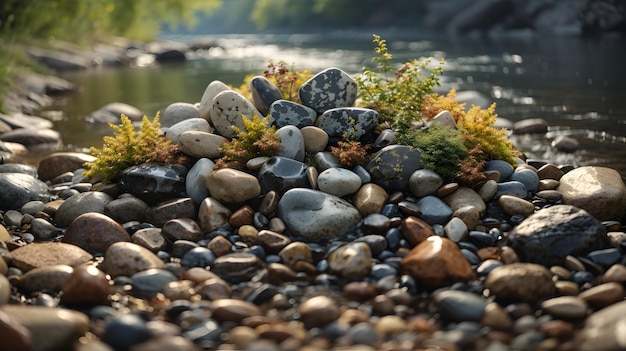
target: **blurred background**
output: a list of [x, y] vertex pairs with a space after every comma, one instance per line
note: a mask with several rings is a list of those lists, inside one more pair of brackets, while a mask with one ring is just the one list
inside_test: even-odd
[[[3, 0], [0, 6], [0, 92], [10, 90], [10, 78], [21, 66], [40, 70], [31, 60], [40, 59], [30, 48], [49, 49], [79, 55], [88, 53], [89, 63], [78, 67], [48, 67], [48, 71], [79, 85], [81, 90], [48, 108], [55, 111], [55, 128], [63, 134], [68, 148], [81, 150], [101, 143], [101, 136], [111, 131], [107, 126], [85, 122], [85, 117], [110, 102], [123, 102], [135, 106], [150, 117], [175, 102], [198, 102], [208, 84], [215, 79], [237, 87], [249, 73], [261, 74], [269, 60], [282, 61], [295, 70], [310, 69], [313, 73], [332, 66], [357, 75], [373, 56], [372, 34], [378, 34], [387, 40], [394, 61], [399, 65], [408, 60], [429, 58], [444, 59], [441, 94], [452, 88], [468, 93], [474, 103], [486, 106], [496, 101], [498, 116], [514, 121], [530, 118], [544, 118], [550, 126], [548, 135], [538, 140], [518, 140], [525, 152], [532, 157], [577, 165], [596, 164], [611, 166], [626, 175], [626, 50], [624, 36], [626, 29], [626, 0], [256, 0]], [[570, 135], [580, 142], [580, 150], [573, 154], [554, 153], [548, 142], [557, 135]]]

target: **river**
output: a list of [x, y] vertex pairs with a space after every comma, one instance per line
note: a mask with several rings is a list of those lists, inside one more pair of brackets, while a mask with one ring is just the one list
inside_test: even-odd
[[[587, 165], [603, 165], [615, 168], [626, 178], [626, 46], [623, 39], [609, 38], [585, 39], [565, 36], [509, 35], [496, 38], [455, 38], [402, 31], [378, 31], [387, 42], [396, 62], [432, 57], [445, 60], [441, 92], [451, 89], [478, 91], [490, 101], [496, 102], [498, 116], [514, 121], [530, 118], [542, 118], [548, 121], [550, 131], [545, 137], [528, 140], [513, 139], [529, 157], [578, 166]], [[308, 68], [315, 72], [328, 67], [338, 67], [351, 74], [359, 73], [364, 64], [369, 64], [373, 55], [372, 32], [341, 31], [321, 34], [263, 34], [202, 36], [217, 42], [221, 48], [199, 53], [185, 63], [136, 68], [111, 68], [75, 73], [65, 73], [63, 77], [81, 86], [81, 90], [54, 108], [64, 111], [64, 117], [55, 121], [55, 128], [62, 133], [68, 149], [85, 151], [89, 146], [102, 146], [102, 136], [111, 132], [110, 127], [86, 124], [84, 116], [110, 102], [119, 101], [136, 106], [150, 117], [175, 102], [198, 102], [206, 86], [214, 79], [238, 87], [247, 74], [262, 72], [269, 60], [282, 60], [299, 70]], [[550, 140], [560, 134], [568, 135], [580, 141], [581, 149], [573, 154], [558, 153], [549, 147]], [[168, 40], [195, 41], [199, 36], [169, 36]]]

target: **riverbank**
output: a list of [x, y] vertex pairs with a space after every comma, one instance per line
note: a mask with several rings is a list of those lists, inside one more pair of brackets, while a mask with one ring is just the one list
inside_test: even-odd
[[[543, 160], [489, 161], [482, 170], [485, 180], [470, 186], [443, 179], [436, 171], [421, 168], [421, 151], [396, 143], [393, 131], [376, 131], [377, 111], [353, 108], [344, 91], [356, 87], [345, 74], [317, 74], [306, 105], [285, 102], [268, 104], [267, 84], [254, 87], [251, 102], [215, 81], [198, 105], [182, 102], [171, 104], [160, 116], [166, 137], [176, 140], [189, 159], [184, 165], [148, 163], [127, 168], [114, 182], [103, 183], [84, 177], [82, 165], [95, 159], [83, 153], [54, 153], [43, 158], [37, 166], [6, 163], [0, 166], [2, 224], [0, 231], [0, 338], [13, 350], [161, 350], [166, 347], [175, 350], [408, 350], [436, 347], [453, 350], [541, 349], [546, 350], [611, 350], [621, 343], [625, 273], [623, 246], [626, 188], [618, 172], [605, 167], [576, 167]], [[215, 167], [221, 142], [241, 115], [219, 114], [224, 111], [256, 110], [272, 106], [282, 146], [279, 156], [251, 159], [242, 170]], [[346, 129], [371, 143], [364, 162], [345, 168], [330, 149]], [[51, 144], [45, 119], [29, 119], [22, 127], [37, 125], [23, 140], [24, 150]], [[517, 137], [544, 138], [549, 125], [539, 118], [509, 124]], [[573, 141], [566, 139], [554, 146], [570, 152]], [[327, 122], [314, 124], [318, 110]], [[454, 124], [445, 112], [437, 119]]]

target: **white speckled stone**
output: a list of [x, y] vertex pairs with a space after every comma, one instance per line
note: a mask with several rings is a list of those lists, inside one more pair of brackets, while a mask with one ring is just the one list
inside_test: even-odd
[[256, 109], [252, 103], [242, 95], [232, 90], [228, 90], [220, 93], [214, 98], [212, 107], [210, 113], [210, 118], [217, 132], [224, 137], [231, 138], [235, 137], [236, 135], [232, 128], [233, 125], [242, 130], [244, 129], [243, 120], [244, 114], [247, 118], [252, 119], [254, 115], [262, 117], [262, 114]]
[[302, 104], [312, 108], [318, 113], [322, 113], [325, 111], [333, 108], [353, 106], [356, 100], [357, 92], [357, 82], [345, 72], [337, 68], [329, 68], [320, 72], [311, 78], [299, 88], [299, 94]]
[[227, 90], [231, 90], [229, 86], [222, 82], [218, 80], [214, 80], [207, 86], [203, 94], [200, 102], [199, 111], [199, 117], [210, 121], [210, 111], [213, 104], [213, 99], [220, 93]]
[[180, 135], [179, 143], [180, 151], [188, 155], [199, 158], [218, 158], [222, 156], [222, 154], [219, 150], [222, 144], [229, 140], [223, 136], [207, 132], [199, 131], [187, 131]]
[[328, 109], [319, 117], [316, 123], [317, 126], [327, 132], [329, 136], [340, 137], [347, 133], [350, 138], [359, 139], [364, 135], [374, 129], [378, 124], [379, 117], [378, 112], [367, 108], [347, 107]]
[[317, 118], [317, 112], [311, 108], [288, 100], [277, 100], [270, 106], [269, 113], [275, 119], [275, 124], [278, 128], [288, 125], [293, 125], [299, 128], [302, 128], [306, 126], [312, 126], [315, 122]]
[[184, 132], [191, 131], [210, 132], [211, 128], [208, 121], [204, 119], [200, 118], [191, 118], [179, 122], [168, 128], [165, 134], [166, 138], [171, 139], [173, 143], [178, 144], [181, 136]]
[[296, 126], [288, 125], [278, 129], [276, 132], [280, 140], [282, 147], [278, 152], [276, 156], [281, 156], [303, 162], [305, 158], [305, 144], [303, 135], [301, 131]]
[[355, 193], [361, 186], [361, 178], [355, 173], [349, 170], [342, 168], [329, 168], [319, 174], [317, 180], [318, 186], [320, 191], [341, 197]]

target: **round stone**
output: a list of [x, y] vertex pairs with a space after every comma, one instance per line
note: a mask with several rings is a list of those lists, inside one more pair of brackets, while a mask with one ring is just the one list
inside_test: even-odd
[[210, 121], [210, 111], [213, 104], [213, 101], [216, 96], [223, 91], [231, 90], [229, 86], [222, 82], [218, 80], [214, 80], [209, 83], [206, 88], [201, 98], [199, 109], [199, 117]]
[[108, 299], [111, 289], [110, 280], [106, 274], [92, 265], [80, 265], [75, 268], [66, 281], [62, 289], [63, 293], [61, 296], [61, 303], [65, 305], [75, 306], [98, 305], [107, 305], [110, 303]]
[[163, 265], [163, 261], [153, 253], [147, 249], [135, 244], [128, 242], [118, 242], [110, 246], [106, 252], [104, 258], [102, 265], [103, 270], [113, 277], [122, 276], [131, 276], [136, 273], [153, 268], [161, 268]]
[[536, 171], [532, 170], [528, 168], [518, 167], [511, 175], [509, 178], [510, 181], [518, 181], [525, 185], [526, 190], [532, 192], [536, 192], [539, 186], [539, 177]]
[[309, 246], [302, 242], [292, 242], [279, 251], [278, 255], [281, 259], [282, 263], [291, 268], [294, 268], [297, 262], [302, 261], [312, 263], [313, 261], [312, 256], [312, 252]]
[[276, 135], [279, 137], [281, 146], [276, 155], [302, 162], [305, 160], [305, 145], [304, 138], [300, 130], [294, 126], [289, 125], [280, 128], [276, 131]]
[[555, 291], [555, 287], [552, 279], [552, 275], [548, 269], [540, 265], [531, 263], [514, 263], [494, 268], [489, 274], [485, 282], [485, 287], [498, 299], [506, 301], [522, 301], [531, 303], [543, 298], [554, 295]]
[[196, 218], [197, 212], [196, 204], [194, 202], [191, 198], [176, 198], [160, 202], [150, 207], [146, 212], [145, 221], [157, 227], [162, 227], [168, 220], [179, 218]]
[[440, 224], [444, 224], [451, 218], [453, 211], [446, 203], [437, 197], [433, 196], [425, 196], [418, 200], [417, 205], [421, 213], [420, 218], [431, 225]]
[[51, 291], [58, 292], [62, 290], [64, 285], [71, 275], [74, 269], [67, 265], [50, 265], [52, 266], [47, 266], [35, 268], [27, 272], [20, 277], [19, 284], [20, 289], [29, 292]]
[[58, 230], [53, 224], [46, 220], [42, 218], [34, 218], [30, 224], [29, 232], [32, 233], [35, 238], [41, 240], [46, 240], [55, 238], [58, 234]]
[[466, 239], [469, 232], [466, 224], [459, 218], [453, 216], [449, 222], [445, 224], [444, 228], [444, 232], [449, 239], [457, 243]]
[[166, 138], [171, 140], [172, 143], [176, 144], [180, 144], [180, 139], [182, 134], [189, 131], [205, 132], [207, 133], [211, 131], [211, 127], [208, 121], [202, 118], [192, 118], [186, 119], [175, 124], [168, 128], [165, 134]]
[[90, 212], [103, 214], [107, 204], [113, 200], [107, 193], [93, 191], [95, 192], [86, 192], [77, 194], [65, 200], [59, 207], [54, 216], [55, 222], [59, 227], [66, 228], [77, 218], [81, 215]]
[[304, 323], [307, 328], [321, 327], [336, 320], [340, 316], [340, 312], [339, 308], [334, 300], [326, 296], [315, 296], [302, 302], [298, 309], [301, 321]]
[[320, 152], [325, 150], [328, 144], [329, 138], [328, 134], [320, 128], [311, 125], [301, 128], [301, 132], [304, 139], [306, 153], [313, 154]]
[[91, 162], [95, 161], [95, 157], [84, 153], [72, 152], [60, 152], [58, 153], [54, 153], [42, 159], [41, 160], [38, 165], [37, 170], [38, 177], [43, 181], [51, 180], [60, 175], [66, 172], [72, 172], [82, 167], [87, 162]]
[[207, 175], [213, 172], [215, 165], [213, 161], [208, 158], [200, 158], [189, 170], [186, 176], [185, 185], [185, 189], [188, 196], [192, 199], [195, 204], [200, 204], [209, 194], [206, 184], [206, 179]]
[[106, 204], [104, 210], [104, 214], [111, 218], [119, 223], [124, 223], [132, 221], [137, 221], [141, 222], [145, 220], [145, 216], [146, 212], [149, 207], [145, 202], [138, 198], [131, 195], [120, 197]]
[[366, 183], [358, 189], [353, 198], [353, 204], [362, 216], [366, 216], [372, 214], [380, 213], [383, 207], [387, 202], [389, 195], [383, 188], [376, 184], [372, 183]]
[[542, 302], [541, 307], [543, 311], [557, 318], [570, 319], [578, 319], [586, 316], [588, 311], [588, 306], [586, 302], [579, 297], [569, 296], [561, 296], [548, 299]]
[[341, 197], [355, 193], [361, 186], [361, 178], [355, 173], [343, 168], [329, 168], [320, 173], [317, 179], [319, 190], [329, 194], [335, 195]]
[[452, 193], [444, 197], [443, 198], [444, 202], [454, 211], [465, 206], [475, 206], [478, 210], [482, 217], [486, 212], [486, 205], [481, 196], [475, 191], [469, 188], [465, 187], [460, 187]]
[[507, 195], [503, 195], [498, 198], [498, 203], [507, 214], [511, 215], [521, 215], [527, 217], [534, 213], [535, 209], [534, 205], [530, 202], [521, 198], [515, 196]]
[[164, 269], [149, 269], [144, 271], [138, 272], [131, 276], [133, 291], [144, 293], [151, 293], [155, 294], [162, 291], [163, 289], [168, 283], [177, 281], [179, 279], [171, 272]]
[[434, 295], [434, 300], [444, 318], [457, 322], [470, 321], [478, 322], [482, 319], [485, 313], [485, 309], [487, 304], [486, 300], [482, 297], [469, 292], [453, 290], [445, 290]]
[[199, 113], [198, 109], [195, 105], [188, 103], [181, 102], [177, 102], [169, 105], [163, 112], [160, 117], [160, 125], [163, 127], [170, 127], [182, 121], [189, 119], [195, 118], [199, 118]]
[[216, 95], [213, 101], [210, 111], [210, 119], [218, 133], [222, 136], [228, 138], [234, 138], [236, 134], [232, 127], [236, 127], [240, 130], [245, 130], [243, 122], [244, 115], [251, 120], [255, 115], [261, 117], [262, 115], [254, 106], [251, 102], [242, 95], [232, 90], [225, 90]]
[[187, 155], [198, 158], [207, 158], [212, 159], [221, 157], [223, 153], [219, 149], [228, 139], [222, 136], [208, 132], [202, 131], [185, 131], [180, 136], [178, 142], [181, 152]]
[[249, 302], [236, 299], [220, 299], [212, 302], [212, 318], [219, 322], [240, 322], [245, 319], [260, 316], [261, 312], [257, 306]]
[[363, 278], [370, 272], [372, 263], [372, 256], [370, 248], [365, 242], [352, 242], [340, 247], [336, 249], [329, 255], [328, 260], [330, 271], [337, 276], [347, 278]]
[[125, 229], [118, 223], [106, 215], [98, 213], [86, 213], [81, 215], [72, 222], [66, 230], [62, 242], [75, 245], [93, 254], [106, 252], [111, 245], [118, 242], [130, 242], [131, 238]]
[[34, 243], [20, 247], [11, 251], [12, 262], [14, 266], [25, 272], [38, 267], [43, 267], [55, 265], [68, 265], [73, 267], [88, 262], [94, 258], [91, 254], [77, 246], [69, 244], [57, 242], [50, 242], [46, 243]]
[[408, 183], [411, 193], [417, 197], [422, 197], [428, 195], [434, 194], [437, 189], [443, 185], [443, 179], [435, 172], [431, 170], [425, 169], [419, 169], [414, 172], [411, 175]]
[[178, 218], [167, 221], [162, 227], [161, 234], [170, 242], [174, 242], [177, 240], [186, 240], [196, 242], [201, 240], [204, 238], [204, 234], [198, 223], [194, 220], [190, 218]]

